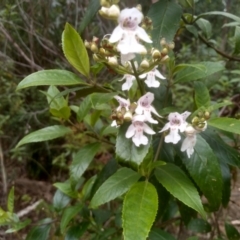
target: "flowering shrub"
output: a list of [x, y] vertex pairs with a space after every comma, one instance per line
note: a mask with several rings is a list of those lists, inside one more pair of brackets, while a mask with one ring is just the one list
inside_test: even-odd
[[[58, 189], [53, 200], [53, 207], [61, 218], [59, 233], [69, 239], [78, 239], [82, 236], [93, 239], [121, 239], [121, 231], [125, 240], [164, 239], [175, 239], [163, 230], [161, 223], [173, 218], [177, 211], [186, 226], [190, 226], [197, 220], [205, 231], [210, 231], [207, 216], [219, 209], [221, 205], [227, 206], [230, 194], [230, 168], [240, 166], [239, 153], [224, 142], [224, 135], [228, 132], [233, 136], [240, 133], [240, 121], [234, 118], [217, 117], [218, 109], [232, 102], [213, 103], [205, 79], [210, 76], [214, 78], [214, 73], [224, 71], [224, 65], [220, 62], [209, 62], [176, 64], [174, 54], [174, 37], [179, 29], [180, 24], [194, 27], [196, 19], [189, 23], [187, 16], [175, 1], [160, 1], [152, 5], [147, 16], [143, 15], [140, 6], [119, 10], [118, 1], [101, 1], [102, 6], [99, 12], [101, 16], [110, 20], [117, 20], [118, 26], [111, 32], [105, 33], [104, 38], [93, 37], [92, 41], [83, 41], [74, 28], [67, 22], [62, 37], [62, 45], [65, 56], [79, 74], [72, 73], [66, 70], [43, 70], [29, 75], [19, 83], [18, 90], [32, 86], [50, 85], [47, 96], [51, 113], [61, 124], [38, 130], [27, 135], [19, 142], [18, 146], [28, 143], [49, 140], [59, 137], [75, 135], [73, 128], [79, 123], [85, 124], [85, 136], [91, 136], [94, 140], [84, 146], [74, 155], [69, 167], [70, 178], [65, 182], [53, 184]], [[99, 173], [88, 179], [83, 178], [84, 172], [88, 169], [95, 155], [101, 152], [104, 144], [114, 145], [115, 152], [113, 157]], [[190, 109], [176, 109], [172, 95], [172, 88], [178, 84], [189, 84], [192, 88], [193, 96], [186, 96], [186, 101], [193, 101]], [[104, 69], [118, 74], [124, 83], [113, 81], [99, 84], [97, 78]], [[66, 95], [73, 91], [82, 98], [79, 106], [70, 104]], [[99, 206], [115, 200], [117, 206], [111, 205], [112, 214], [110, 218], [106, 210], [101, 216], [100, 211], [105, 211]], [[44, 239], [48, 238], [52, 222], [48, 219], [45, 225]], [[75, 85], [79, 87], [60, 92], [56, 86], [68, 86]], [[90, 65], [89, 54], [95, 62]], [[117, 200], [123, 196], [123, 204]], [[98, 230], [95, 225], [102, 226]], [[121, 211], [121, 220], [118, 219]], [[106, 224], [107, 218], [110, 223]]]

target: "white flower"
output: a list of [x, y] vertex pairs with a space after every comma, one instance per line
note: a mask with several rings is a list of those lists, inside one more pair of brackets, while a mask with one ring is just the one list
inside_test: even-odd
[[161, 79], [167, 79], [156, 69], [158, 68], [153, 68], [152, 70], [148, 72], [141, 75], [140, 74], [140, 78], [144, 78], [147, 77], [146, 81], [145, 79], [145, 83], [146, 83], [148, 87], [152, 87], [157, 88], [160, 86], [160, 82], [156, 80], [155, 76], [156, 77], [157, 77]]
[[150, 92], [148, 92], [139, 99], [137, 103], [137, 108], [135, 109], [135, 113], [140, 115], [144, 115], [145, 116], [145, 120], [151, 123], [157, 124], [159, 122], [152, 118], [151, 113], [153, 113], [159, 117], [161, 117], [157, 112], [153, 106], [151, 106], [152, 101], [153, 103], [154, 98], [154, 94]]
[[169, 134], [165, 136], [165, 142], [168, 143], [172, 142], [173, 144], [177, 144], [181, 138], [181, 137], [178, 133], [178, 129], [180, 132], [184, 132], [187, 125], [186, 118], [192, 113], [185, 111], [184, 113], [180, 114], [176, 112], [172, 113], [169, 114], [168, 118], [169, 122], [165, 124], [165, 125], [161, 131], [160, 132], [166, 131], [166, 130], [170, 129], [170, 130]]
[[125, 74], [121, 80], [118, 81], [121, 81], [126, 80], [124, 84], [123, 83], [122, 87], [123, 92], [124, 90], [128, 90], [132, 87], [133, 83], [133, 82], [136, 78], [132, 75], [128, 74]]
[[151, 135], [152, 135], [156, 133], [145, 123], [144, 124], [145, 117], [142, 115], [135, 115], [132, 120], [132, 124], [128, 127], [126, 134], [125, 133], [126, 138], [132, 138], [133, 143], [138, 147], [142, 144], [143, 145], [147, 145], [148, 143], [148, 138], [143, 134], [144, 132]]
[[116, 110], [116, 111], [120, 111], [123, 107], [124, 109], [125, 107], [126, 111], [129, 111], [130, 101], [128, 98], [127, 100], [118, 96], [113, 97], [118, 101], [119, 105]]
[[143, 16], [141, 12], [136, 8], [128, 8], [121, 11], [118, 20], [119, 25], [115, 28], [109, 40], [110, 43], [113, 43], [118, 42], [117, 46], [117, 50], [122, 54], [121, 58], [122, 62], [125, 62], [130, 60], [134, 58], [135, 57], [134, 53], [139, 53], [143, 54], [146, 53], [146, 48], [142, 45], [139, 43], [138, 39], [140, 39], [146, 42], [151, 43], [152, 43], [151, 39], [149, 37], [143, 28], [142, 28], [138, 26], [142, 20]]

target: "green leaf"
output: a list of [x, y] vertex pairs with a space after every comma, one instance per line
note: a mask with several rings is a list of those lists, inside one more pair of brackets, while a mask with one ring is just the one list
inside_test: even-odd
[[101, 144], [97, 142], [95, 143], [89, 144], [84, 147], [78, 151], [76, 155], [74, 156], [73, 161], [70, 166], [70, 173], [72, 178], [77, 181], [78, 180], [80, 179], [82, 175], [88, 167], [96, 154], [99, 150], [101, 146]]
[[47, 127], [33, 132], [27, 135], [23, 138], [20, 141], [17, 145], [16, 148], [27, 143], [38, 142], [50, 140], [64, 136], [67, 134], [73, 133], [71, 132], [73, 131], [69, 128], [64, 126], [59, 125], [55, 125], [53, 126]]
[[61, 233], [64, 233], [67, 226], [71, 220], [73, 218], [79, 213], [82, 208], [82, 204], [77, 204], [79, 205], [72, 206], [65, 209], [62, 216], [60, 225]]
[[81, 222], [81, 223], [75, 226], [72, 226], [67, 230], [66, 235], [64, 240], [79, 240], [84, 233], [87, 229], [89, 224], [87, 221], [87, 223], [85, 222]]
[[118, 159], [124, 161], [129, 161], [133, 162], [139, 166], [147, 154], [150, 146], [151, 144], [151, 136], [149, 136], [145, 135], [148, 137], [148, 144], [146, 145], [142, 145], [138, 147], [136, 147], [131, 138], [129, 139], [126, 138], [125, 135], [128, 128], [129, 124], [123, 124], [119, 129], [116, 142], [116, 154]]
[[173, 237], [173, 236], [166, 232], [161, 229], [153, 228], [150, 233], [149, 236], [149, 240], [175, 240], [177, 239]]
[[210, 104], [210, 97], [209, 92], [207, 88], [203, 82], [196, 81], [194, 84], [195, 95], [194, 98], [195, 96], [195, 101], [197, 108], [203, 107], [201, 106], [208, 107]]
[[26, 238], [26, 240], [48, 240], [49, 238], [49, 234], [51, 226], [52, 219], [48, 218], [45, 219], [39, 223], [39, 225], [31, 229]]
[[62, 35], [62, 45], [64, 54], [67, 59], [72, 66], [82, 74], [87, 77], [89, 76], [90, 67], [88, 55], [87, 51], [83, 42], [80, 36], [72, 26], [68, 23], [66, 23], [65, 28]]
[[82, 84], [86, 85], [86, 83], [75, 74], [69, 71], [63, 70], [43, 70], [31, 74], [24, 78], [18, 85], [16, 90], [18, 90], [29, 87], [34, 86], [53, 85], [57, 86], [64, 85], [68, 86], [69, 85], [73, 85]]
[[180, 83], [192, 81], [200, 79], [205, 78], [217, 72], [224, 70], [225, 68], [222, 62], [201, 62], [198, 64], [192, 64], [192, 66], [189, 66], [182, 69], [177, 72], [174, 82], [176, 83]]
[[234, 119], [232, 118], [218, 117], [219, 118], [215, 118], [208, 120], [208, 125], [209, 125], [216, 128], [229, 132], [231, 132], [236, 134], [240, 134], [240, 120]]
[[147, 182], [140, 182], [133, 185], [126, 195], [124, 200], [122, 213], [123, 229], [124, 240], [131, 240], [135, 239], [140, 240], [145, 240], [148, 235], [157, 213], [158, 205], [158, 197], [157, 192], [155, 188], [151, 183]]
[[214, 11], [210, 12], [204, 13], [198, 16], [199, 17], [201, 17], [209, 15], [217, 15], [226, 17], [231, 19], [235, 21], [240, 23], [240, 18], [237, 16], [233, 14], [225, 12], [217, 11]]
[[206, 220], [200, 219], [193, 219], [188, 223], [187, 228], [187, 229], [195, 233], [207, 233], [211, 231], [211, 226]]
[[210, 147], [206, 141], [199, 135], [197, 137], [197, 142], [194, 148], [194, 152], [190, 159], [187, 157], [186, 153], [181, 152], [179, 144], [175, 148], [189, 172], [191, 176], [204, 195], [208, 200], [210, 207], [213, 211], [218, 209], [221, 203], [222, 195], [222, 177], [221, 173], [220, 166], [215, 155]]
[[169, 42], [173, 41], [173, 39], [179, 27], [180, 19], [181, 19], [182, 11], [181, 7], [173, 0], [161, 0], [151, 5], [148, 15], [148, 17], [152, 19], [153, 23], [152, 37], [153, 41], [153, 46], [159, 49], [161, 49], [160, 43], [160, 39], [165, 38], [167, 42]]
[[181, 169], [173, 164], [167, 163], [168, 164], [162, 166], [155, 170], [155, 175], [157, 179], [173, 196], [177, 198], [181, 201], [186, 205], [192, 208], [198, 212], [205, 218], [206, 215], [202, 205], [201, 200], [199, 194], [197, 190], [192, 183]]
[[235, 45], [234, 52], [235, 54], [239, 54], [240, 52], [240, 27], [238, 26], [236, 26], [235, 31], [234, 37]]
[[8, 211], [11, 213], [13, 213], [14, 209], [14, 187], [12, 187], [8, 195], [7, 206]]
[[80, 23], [79, 32], [82, 33], [86, 27], [90, 24], [92, 20], [95, 16], [97, 12], [100, 8], [101, 7], [100, 5], [100, 1], [92, 0], [90, 0], [88, 4], [87, 10], [86, 11], [83, 16], [83, 18], [82, 18]]
[[69, 203], [71, 199], [68, 197], [70, 196], [68, 196], [58, 189], [55, 193], [53, 199], [53, 207], [58, 211], [59, 211], [66, 207], [68, 203]]
[[240, 239], [240, 235], [238, 231], [233, 225], [226, 223], [225, 224], [225, 229], [228, 239], [229, 240], [238, 240]]
[[68, 196], [70, 196], [72, 198], [77, 198], [78, 194], [78, 192], [73, 189], [72, 188], [70, 182], [71, 181], [67, 181], [63, 183], [61, 182], [54, 183], [53, 185], [57, 188], [62, 192]]
[[212, 27], [211, 23], [208, 20], [201, 18], [197, 20], [196, 23], [198, 26], [200, 28], [207, 39], [211, 37], [212, 33]]
[[138, 181], [141, 176], [141, 175], [134, 171], [128, 168], [125, 168], [125, 167], [120, 169], [114, 174], [105, 181], [97, 191], [91, 201], [90, 206], [91, 207], [93, 208], [110, 201], [122, 195], [128, 191], [132, 185]]

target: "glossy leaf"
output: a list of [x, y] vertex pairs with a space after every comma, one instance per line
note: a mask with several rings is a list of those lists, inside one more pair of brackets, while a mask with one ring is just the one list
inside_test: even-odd
[[141, 145], [138, 147], [136, 147], [131, 138], [129, 139], [126, 138], [125, 135], [128, 128], [129, 124], [123, 124], [119, 129], [116, 142], [116, 154], [118, 159], [124, 161], [130, 161], [138, 165], [140, 165], [147, 154], [148, 153], [151, 141], [151, 137], [149, 135], [148, 138], [148, 144], [146, 145]]
[[83, 42], [80, 36], [72, 26], [68, 23], [66, 23], [65, 28], [62, 35], [62, 45], [64, 54], [67, 59], [72, 66], [85, 76], [89, 76], [90, 67], [88, 55], [87, 51]]
[[26, 238], [26, 240], [48, 240], [49, 238], [49, 234], [51, 226], [52, 219], [48, 218], [45, 219], [39, 223], [39, 225], [31, 229]]
[[169, 42], [173, 41], [173, 39], [179, 27], [179, 23], [181, 18], [182, 12], [180, 5], [179, 5], [173, 0], [161, 0], [151, 5], [148, 15], [151, 18], [153, 22], [152, 38], [154, 47], [161, 49], [160, 43], [160, 39], [164, 38]]
[[128, 168], [121, 168], [114, 174], [105, 181], [97, 191], [91, 201], [90, 206], [93, 207], [93, 208], [110, 201], [122, 195], [128, 191], [133, 184], [137, 182], [141, 175], [134, 171]]
[[239, 134], [240, 134], [240, 121], [236, 119], [232, 118], [218, 117], [219, 118], [215, 118], [208, 120], [208, 124], [213, 127], [218, 128], [225, 131], [234, 133]]
[[75, 215], [76, 217], [77, 213], [78, 215], [81, 209], [82, 209], [82, 205], [81, 204], [77, 204], [79, 205], [72, 206], [65, 209], [61, 218], [60, 228], [62, 233], [66, 231], [65, 230], [68, 224]]
[[122, 214], [123, 234], [125, 240], [134, 240], [132, 239], [145, 240], [148, 235], [157, 213], [158, 205], [158, 197], [157, 192], [155, 188], [151, 183], [147, 182], [140, 182], [133, 185], [126, 195], [124, 200]]
[[205, 217], [205, 212], [203, 208], [199, 194], [197, 190], [192, 183], [181, 169], [173, 164], [168, 163], [168, 164], [162, 166], [155, 170], [155, 175], [157, 179], [173, 196], [181, 201], [186, 205], [192, 208], [198, 212], [204, 217]]
[[205, 78], [217, 72], [224, 70], [225, 68], [222, 62], [201, 62], [196, 66], [202, 65], [202, 67], [200, 68], [193, 65], [197, 65], [195, 64], [191, 64], [194, 66], [189, 66], [182, 69], [177, 72], [174, 82], [177, 83], [182, 83], [197, 80], [203, 78]]
[[27, 135], [23, 138], [20, 141], [17, 145], [16, 148], [20, 146], [28, 143], [37, 142], [46, 141], [61, 137], [66, 136], [64, 135], [72, 133], [72, 131], [70, 128], [63, 126], [59, 125], [55, 125], [53, 126], [47, 127], [33, 132]]
[[207, 233], [211, 231], [211, 226], [206, 220], [200, 219], [193, 219], [188, 223], [187, 228], [187, 229], [195, 233]]
[[75, 74], [69, 71], [63, 70], [59, 70], [55, 69], [57, 70], [44, 70], [36, 72], [31, 74], [26, 77], [18, 84], [17, 89], [18, 90], [25, 88], [34, 86], [53, 85], [58, 86], [63, 85], [67, 86], [72, 85], [83, 84], [87, 84]]
[[95, 143], [89, 144], [84, 147], [80, 149], [74, 157], [72, 162], [70, 166], [70, 173], [72, 178], [77, 181], [78, 180], [79, 180], [84, 172], [88, 167], [96, 154], [99, 150], [101, 146], [101, 144], [97, 142]]
[[83, 18], [82, 18], [80, 23], [79, 32], [82, 33], [85, 28], [90, 24], [92, 20], [95, 16], [97, 12], [100, 8], [100, 2], [95, 0], [90, 0], [88, 4], [87, 10], [86, 11], [83, 16]]
[[202, 137], [198, 135], [197, 138], [197, 142], [195, 146], [193, 155], [189, 159], [186, 154], [179, 151], [179, 146], [175, 147], [181, 157], [183, 162], [187, 168], [191, 176], [204, 195], [208, 200], [211, 210], [217, 210], [221, 204], [222, 194], [222, 177], [219, 163], [218, 162], [216, 156], [206, 141]]
[[197, 107], [199, 108], [203, 106], [206, 107], [208, 107], [210, 103], [210, 97], [209, 92], [206, 86], [205, 86], [203, 82], [196, 81], [194, 84], [195, 96], [194, 95], [195, 99], [195, 102]]
[[8, 211], [11, 213], [13, 213], [14, 209], [14, 187], [12, 187], [8, 195], [7, 206]]
[[150, 233], [149, 236], [149, 240], [176, 240], [176, 238], [175, 238], [170, 234], [166, 232], [161, 229], [153, 228]]
[[231, 224], [225, 223], [225, 229], [228, 239], [229, 240], [239, 240], [240, 238], [240, 234], [236, 228]]
[[58, 189], [55, 193], [53, 199], [53, 207], [58, 211], [59, 211], [66, 207], [67, 205], [70, 201], [71, 200], [69, 196], [68, 196]]

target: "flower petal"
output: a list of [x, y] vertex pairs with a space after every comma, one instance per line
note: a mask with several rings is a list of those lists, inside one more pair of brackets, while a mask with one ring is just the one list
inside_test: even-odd
[[157, 113], [156, 109], [152, 106], [150, 106], [150, 111], [159, 117], [163, 117]]
[[135, 128], [133, 124], [131, 124], [128, 128], [126, 133], [125, 136], [126, 138], [130, 138], [134, 136], [135, 132]]
[[155, 134], [156, 132], [151, 129], [145, 122], [143, 125], [144, 129], [143, 127], [144, 132], [145, 132], [151, 135]]
[[158, 132], [162, 132], [168, 130], [170, 127], [170, 123], [169, 122], [165, 124], [161, 131]]
[[152, 41], [149, 37], [144, 29], [138, 26], [136, 30], [136, 35], [142, 40], [148, 43], [152, 43]]
[[183, 120], [186, 120], [187, 118], [191, 113], [192, 112], [185, 111], [185, 112], [180, 115], [183, 117]]
[[154, 79], [154, 80], [151, 81], [147, 79], [146, 81], [145, 79], [145, 82], [149, 88], [154, 87], [154, 88], [158, 88], [160, 85], [160, 83]]
[[132, 140], [137, 147], [138, 147], [142, 144], [143, 145], [147, 145], [148, 141], [148, 139], [145, 135], [144, 136], [142, 132], [135, 134], [132, 139]]
[[186, 151], [189, 159], [190, 157], [193, 153], [194, 151], [194, 147], [196, 143], [196, 134], [193, 134], [195, 135], [189, 137], [188, 135], [184, 140], [182, 144], [181, 149], [182, 152]]
[[170, 130], [169, 134], [165, 136], [165, 142], [167, 143], [171, 143], [176, 144], [180, 141], [181, 137], [178, 133], [178, 129], [176, 128], [170, 128]]
[[161, 79], [166, 79], [156, 68], [154, 72], [155, 74], [155, 76]]
[[113, 34], [112, 32], [110, 39], [109, 37], [109, 42], [112, 43], [118, 42], [123, 36], [124, 30], [119, 26], [118, 26], [114, 29]]

